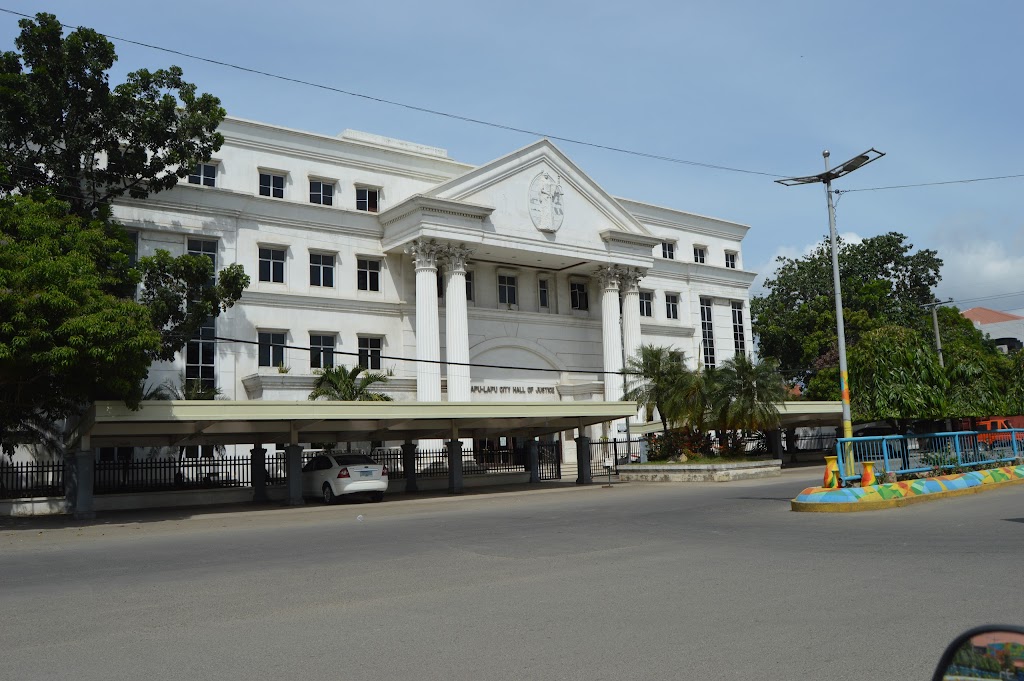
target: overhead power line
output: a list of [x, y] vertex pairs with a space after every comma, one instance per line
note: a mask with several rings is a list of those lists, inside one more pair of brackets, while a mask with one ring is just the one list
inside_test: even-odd
[[[520, 366], [438, 360], [391, 356], [381, 354], [379, 359], [386, 360], [441, 365], [456, 366], [537, 372], [580, 374], [592, 375], [596, 374], [605, 375], [640, 375], [626, 370], [618, 371], [594, 370], [578, 370], [550, 368], [535, 368]], [[250, 345], [260, 345], [260, 341], [218, 336], [211, 336], [216, 342], [236, 343]], [[272, 343], [272, 347], [308, 352], [312, 350], [323, 352], [324, 348], [313, 348], [305, 346]], [[353, 356], [357, 357], [362, 353], [355, 351], [343, 351], [334, 349], [329, 351], [334, 355]]]
[[[375, 96], [289, 76], [279, 74], [140, 41], [96, 31], [99, 35], [114, 40], [232, 69], [278, 80], [302, 85], [405, 109], [503, 130], [531, 135], [567, 143], [667, 162], [724, 171], [778, 178], [786, 176], [777, 174], [689, 160], [577, 139], [485, 120]], [[31, 19], [31, 15], [0, 7], [0, 12]], [[61, 23], [63, 28], [72, 29], [83, 28]]]
[[854, 192], [877, 191], [896, 189], [913, 188], [957, 184], [964, 184], [1000, 180], [1019, 178], [1024, 178], [1024, 173], [1018, 174], [953, 180], [933, 182], [910, 184], [897, 185], [863, 188], [859, 188], [839, 190], [835, 190], [835, 194], [842, 194]]

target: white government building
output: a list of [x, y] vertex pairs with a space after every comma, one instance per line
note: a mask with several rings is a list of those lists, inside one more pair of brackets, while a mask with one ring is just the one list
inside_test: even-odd
[[[542, 139], [479, 167], [455, 161], [439, 148], [348, 130], [334, 137], [228, 117], [220, 128], [226, 142], [215, 158], [173, 189], [140, 201], [119, 200], [115, 218], [136, 234], [140, 257], [156, 252], [208, 254], [218, 266], [240, 262], [252, 280], [240, 301], [205, 330], [174, 363], [153, 366], [151, 385], [184, 374], [216, 385], [226, 399], [305, 400], [313, 386], [314, 370], [329, 364], [362, 365], [395, 373], [383, 390], [398, 400], [442, 401], [519, 400], [621, 400], [623, 358], [647, 343], [681, 348], [692, 363], [712, 364], [752, 348], [747, 295], [755, 273], [744, 270], [741, 245], [746, 225], [611, 196], [550, 141]], [[611, 426], [595, 426], [589, 437], [623, 437]], [[565, 458], [574, 459], [573, 433], [565, 433]], [[213, 336], [249, 342], [214, 341]]]

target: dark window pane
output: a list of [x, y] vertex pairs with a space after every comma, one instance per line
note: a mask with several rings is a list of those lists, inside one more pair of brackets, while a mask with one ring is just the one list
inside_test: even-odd
[[261, 259], [259, 263], [259, 281], [271, 281], [270, 266], [271, 263], [267, 260]]
[[310, 267], [310, 285], [321, 286], [321, 277], [320, 275], [321, 269], [319, 266], [311, 264]]
[[329, 267], [325, 266], [322, 271], [322, 286], [327, 287], [334, 287], [333, 265]]

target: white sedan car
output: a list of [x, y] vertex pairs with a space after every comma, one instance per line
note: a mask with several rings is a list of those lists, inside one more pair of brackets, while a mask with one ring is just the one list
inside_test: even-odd
[[338, 496], [357, 493], [369, 493], [371, 501], [381, 502], [389, 482], [387, 467], [377, 463], [365, 454], [320, 454], [311, 459], [302, 469], [302, 490], [305, 497], [320, 497], [328, 504], [333, 503]]

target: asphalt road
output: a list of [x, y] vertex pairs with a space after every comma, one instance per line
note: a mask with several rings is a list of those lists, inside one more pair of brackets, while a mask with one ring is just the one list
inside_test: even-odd
[[945, 644], [968, 626], [995, 621], [1024, 623], [1019, 571], [1024, 563], [1024, 486], [900, 509], [862, 514], [802, 514], [789, 512], [787, 500], [821, 474], [815, 469], [787, 473], [780, 479], [725, 484], [631, 485], [512, 494], [182, 517], [142, 516], [144, 522], [85, 526], [3, 521], [0, 530], [0, 679], [389, 679], [502, 681], [508, 679], [927, 679]]

